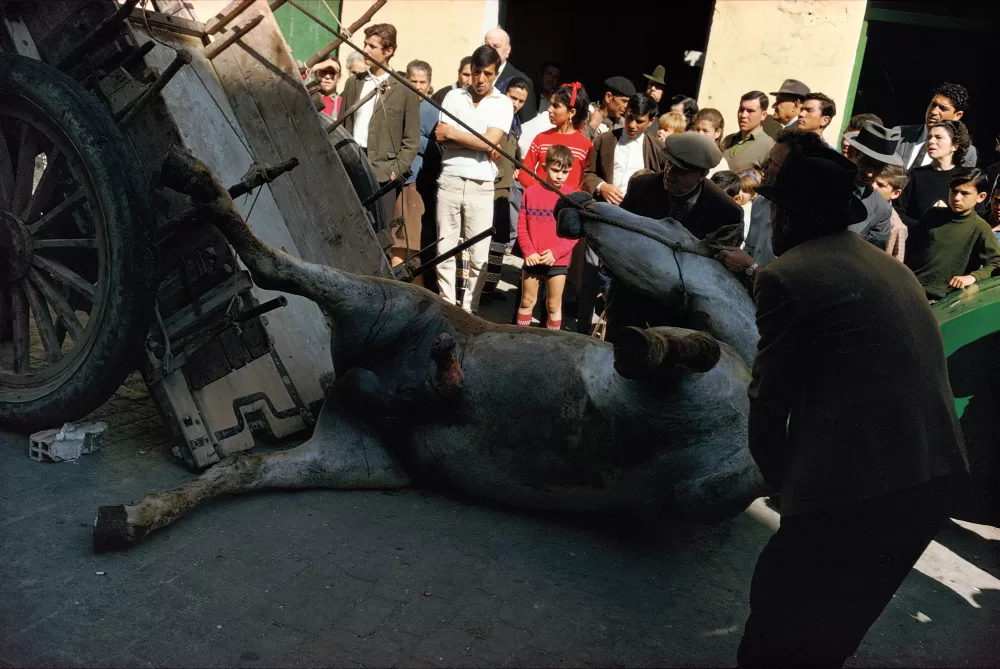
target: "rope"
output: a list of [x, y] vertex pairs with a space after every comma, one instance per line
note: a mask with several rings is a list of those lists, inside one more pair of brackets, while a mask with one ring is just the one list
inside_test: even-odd
[[452, 114], [431, 98], [418, 90], [404, 77], [397, 73], [386, 63], [372, 58], [348, 39], [341, 33], [302, 8], [295, 2], [289, 3], [356, 51], [363, 54], [365, 60], [378, 65], [392, 77], [420, 98], [448, 116], [464, 129], [539, 182], [543, 187], [556, 194], [558, 198], [569, 206], [586, 213], [591, 219], [641, 235], [663, 244], [675, 252], [682, 252], [714, 259], [714, 255], [704, 251], [675, 242], [655, 233], [593, 213], [588, 208], [562, 193], [559, 188], [529, 169], [519, 160], [488, 139], [463, 121]]

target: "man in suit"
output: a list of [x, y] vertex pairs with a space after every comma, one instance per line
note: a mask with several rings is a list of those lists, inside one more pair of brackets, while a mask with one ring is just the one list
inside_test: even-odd
[[[682, 224], [698, 238], [711, 240], [711, 244], [740, 246], [743, 235], [743, 209], [719, 187], [706, 178], [709, 171], [721, 161], [721, 153], [716, 143], [705, 135], [687, 132], [669, 136], [660, 150], [665, 169], [661, 172], [633, 177], [621, 205], [623, 209], [642, 216], [656, 219], [673, 218]], [[607, 302], [608, 339], [612, 342], [622, 327], [668, 325], [673, 316], [663, 306], [630, 290], [612, 277], [611, 286]]]
[[705, 135], [697, 133], [681, 133], [669, 136], [660, 150], [665, 169], [659, 173], [642, 175], [633, 178], [621, 203], [622, 208], [642, 216], [659, 219], [670, 217], [679, 221], [696, 236], [702, 239], [709, 238], [737, 246], [742, 242], [743, 220], [743, 209], [720, 188], [706, 178], [709, 171], [721, 162], [721, 154], [715, 142]]
[[599, 135], [595, 141], [581, 183], [581, 189], [593, 195], [596, 199], [619, 205], [626, 194], [629, 181], [635, 172], [645, 169], [660, 172], [664, 166], [660, 151], [654, 140], [644, 132], [656, 117], [656, 103], [650, 95], [638, 93], [629, 99], [624, 118], [624, 127]]
[[968, 467], [948, 376], [941, 335], [919, 283], [906, 267], [846, 229], [867, 215], [856, 193], [856, 165], [824, 147], [792, 150], [773, 184], [758, 190], [775, 205], [774, 250], [779, 258], [757, 274], [754, 288], [760, 338], [750, 383], [749, 448], [766, 481], [780, 493], [781, 526], [761, 552], [751, 583], [750, 613], [737, 657], [741, 667], [839, 667], [850, 657], [918, 558], [942, 526], [967, 475]]
[[[898, 130], [900, 137], [897, 153], [903, 160], [903, 164], [907, 169], [929, 164], [932, 160], [927, 154], [925, 145], [928, 134], [928, 126], [939, 121], [952, 120], [957, 121], [961, 120], [970, 103], [968, 90], [959, 84], [943, 83], [934, 90], [932, 98], [926, 110], [924, 124], [895, 126], [894, 130]], [[962, 167], [973, 167], [977, 165], [978, 154], [975, 146], [970, 146], [962, 162]]]
[[770, 94], [776, 97], [772, 108], [774, 113], [765, 117], [761, 125], [764, 133], [774, 139], [782, 129], [795, 127], [798, 121], [798, 117], [805, 97], [811, 92], [808, 86], [800, 81], [792, 79], [786, 79], [776, 92]]
[[[390, 74], [381, 67], [388, 64], [396, 49], [396, 29], [390, 24], [375, 24], [365, 29], [364, 52], [371, 67], [364, 73], [348, 78], [343, 93], [343, 109], [348, 109], [359, 100], [375, 90], [375, 95], [346, 120], [344, 126], [366, 154], [376, 180], [383, 185], [408, 172], [420, 148], [420, 99], [407, 88], [390, 79]], [[402, 187], [386, 194], [382, 201], [387, 220], [392, 220], [397, 198], [402, 192]], [[401, 247], [393, 250], [393, 265], [405, 260], [406, 250]]]
[[521, 122], [526, 122], [538, 115], [538, 105], [533, 81], [529, 76], [519, 70], [508, 60], [512, 49], [510, 38], [507, 32], [498, 27], [487, 32], [483, 43], [492, 47], [500, 54], [501, 60], [500, 70], [497, 74], [495, 85], [499, 85], [515, 77], [524, 78], [529, 83], [528, 99], [517, 115]]

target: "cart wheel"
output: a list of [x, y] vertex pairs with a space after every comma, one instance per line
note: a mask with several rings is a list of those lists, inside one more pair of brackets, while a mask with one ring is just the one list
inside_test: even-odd
[[57, 426], [87, 414], [109, 398], [134, 366], [148, 329], [157, 280], [154, 244], [155, 224], [149, 202], [149, 187], [140, 164], [107, 111], [72, 79], [45, 63], [13, 55], [0, 54], [0, 427], [21, 431]]
[[[379, 185], [372, 172], [367, 158], [353, 138], [341, 125], [329, 135], [331, 141], [341, 160], [359, 198], [363, 201], [379, 190]], [[376, 201], [366, 208], [372, 218], [374, 231], [380, 232], [386, 228], [388, 222], [385, 218], [385, 213], [380, 201]]]

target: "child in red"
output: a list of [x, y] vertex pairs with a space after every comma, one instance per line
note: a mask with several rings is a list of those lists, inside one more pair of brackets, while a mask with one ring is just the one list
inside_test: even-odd
[[[525, 260], [522, 275], [522, 299], [517, 314], [517, 325], [527, 327], [531, 325], [532, 313], [537, 300], [541, 281], [546, 280], [547, 329], [559, 330], [562, 323], [562, 296], [567, 276], [570, 259], [577, 240], [565, 239], [557, 236], [554, 209], [558, 199], [557, 194], [536, 183], [525, 190], [519, 211], [517, 240]], [[545, 162], [547, 180], [565, 193], [576, 191], [576, 187], [567, 183], [573, 168], [575, 157], [569, 148], [563, 145], [553, 145], [548, 149]]]
[[578, 191], [593, 143], [581, 131], [588, 118], [589, 99], [585, 90], [579, 82], [562, 85], [552, 93], [548, 110], [549, 120], [556, 128], [539, 133], [532, 142], [523, 162], [527, 170], [521, 170], [517, 179], [526, 189], [538, 183], [532, 172], [542, 178], [548, 150], [553, 146], [561, 145], [569, 148], [574, 159], [566, 184], [573, 190]]

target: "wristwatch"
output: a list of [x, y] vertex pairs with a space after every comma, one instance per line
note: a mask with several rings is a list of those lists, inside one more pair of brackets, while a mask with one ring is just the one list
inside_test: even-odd
[[759, 266], [759, 263], [755, 262], [744, 270], [747, 276], [752, 277], [755, 273]]

